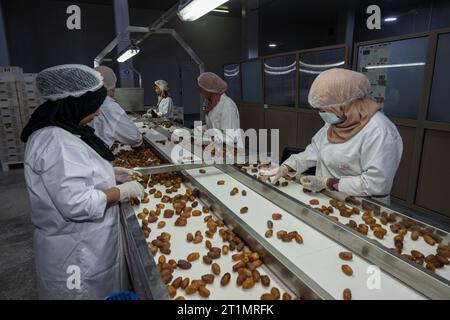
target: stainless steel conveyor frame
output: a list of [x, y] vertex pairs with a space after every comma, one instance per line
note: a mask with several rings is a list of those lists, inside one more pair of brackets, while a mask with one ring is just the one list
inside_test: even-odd
[[[387, 248], [378, 242], [368, 238], [318, 212], [309, 206], [283, 193], [277, 189], [260, 181], [230, 165], [215, 165], [218, 169], [235, 179], [253, 191], [266, 198], [298, 219], [377, 266], [387, 273], [428, 298], [433, 299], [450, 299], [450, 282], [424, 268], [413, 263], [394, 251]], [[178, 172], [189, 180], [188, 185], [201, 191], [201, 200], [214, 208], [214, 212], [240, 237], [254, 250], [259, 252], [268, 268], [275, 273], [286, 286], [303, 297], [309, 299], [334, 299], [331, 295], [295, 265], [287, 259], [273, 246], [257, 233], [206, 188], [196, 181], [185, 169], [190, 167], [181, 167], [177, 164], [155, 168], [153, 172]], [[138, 259], [137, 265], [140, 270], [139, 274], [138, 287], [145, 297], [159, 299], [168, 297], [162, 291], [164, 287], [158, 278], [156, 267], [150, 253], [147, 249], [146, 243], [134, 214], [128, 212], [125, 205], [126, 228], [127, 238], [136, 247], [132, 259]], [[361, 198], [355, 198], [359, 202], [378, 213], [382, 211], [393, 214], [402, 219], [409, 219], [440, 236], [445, 243], [449, 243], [450, 237], [448, 233], [433, 226], [425, 224], [399, 212], [393, 210], [369, 199]], [[170, 163], [169, 157], [160, 151], [159, 146], [144, 136], [147, 144], [163, 158]], [[155, 122], [146, 124], [170, 140], [170, 131], [157, 126]], [[192, 166], [198, 169], [198, 163]], [[145, 173], [152, 173], [151, 169]], [[336, 198], [334, 194], [328, 196]]]

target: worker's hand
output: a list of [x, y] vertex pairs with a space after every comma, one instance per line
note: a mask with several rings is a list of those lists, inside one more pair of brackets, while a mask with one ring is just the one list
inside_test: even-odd
[[122, 183], [128, 182], [132, 180], [132, 176], [135, 175], [142, 177], [142, 174], [133, 170], [120, 167], [114, 167], [114, 171], [116, 180], [117, 182]]
[[152, 109], [150, 112], [151, 112], [151, 116], [156, 119], [157, 118], [159, 118], [158, 114]]
[[136, 181], [132, 181], [117, 186], [120, 192], [120, 201], [126, 201], [131, 199], [129, 198], [138, 198], [140, 199], [144, 197], [144, 188], [141, 184]]
[[141, 138], [140, 142], [135, 145], [132, 146], [132, 148], [138, 148], [142, 146], [144, 141], [142, 137]]
[[304, 187], [306, 189], [317, 193], [327, 189], [327, 186], [328, 178], [323, 177], [311, 176], [303, 176], [305, 177], [301, 177], [300, 182]]
[[278, 169], [278, 171], [270, 178], [270, 182], [274, 185], [283, 177], [289, 174], [289, 168], [285, 165], [281, 165]]

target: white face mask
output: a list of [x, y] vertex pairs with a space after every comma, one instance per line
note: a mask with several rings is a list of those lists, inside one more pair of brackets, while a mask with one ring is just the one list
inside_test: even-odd
[[332, 113], [324, 112], [319, 112], [319, 114], [321, 117], [325, 122], [333, 125], [334, 124], [338, 124], [343, 122], [343, 120], [336, 115]]

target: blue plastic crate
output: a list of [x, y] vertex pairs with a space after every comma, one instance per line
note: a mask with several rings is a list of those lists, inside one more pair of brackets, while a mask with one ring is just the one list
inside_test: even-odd
[[105, 300], [117, 301], [121, 301], [130, 300], [135, 301], [140, 300], [138, 296], [135, 293], [131, 292], [118, 292], [120, 293], [115, 293], [107, 297]]

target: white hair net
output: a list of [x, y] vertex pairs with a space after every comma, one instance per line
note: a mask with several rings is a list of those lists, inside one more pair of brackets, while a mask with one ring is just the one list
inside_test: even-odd
[[93, 92], [103, 87], [103, 78], [100, 73], [89, 67], [84, 65], [70, 64], [52, 67], [44, 70], [39, 73], [36, 79], [36, 85], [42, 96], [45, 99], [53, 101], [60, 100], [69, 97], [79, 97], [88, 92]]
[[363, 99], [368, 97], [369, 91], [371, 86], [367, 77], [360, 73], [345, 69], [335, 68], [323, 72], [316, 78], [311, 87], [309, 94], [309, 102], [312, 107], [323, 109], [345, 106], [358, 99]]
[[103, 82], [106, 89], [111, 90], [116, 88], [117, 81], [117, 77], [112, 69], [106, 66], [100, 66], [94, 69], [99, 72], [103, 77]]
[[205, 72], [200, 75], [198, 79], [198, 85], [203, 89], [208, 92], [219, 94], [223, 94], [227, 91], [228, 87], [227, 83], [217, 75], [215, 73], [209, 72]]
[[161, 89], [163, 91], [167, 91], [165, 92], [169, 91], [169, 87], [168, 82], [167, 82], [164, 80], [157, 80], [156, 82], [155, 80], [155, 85]]

